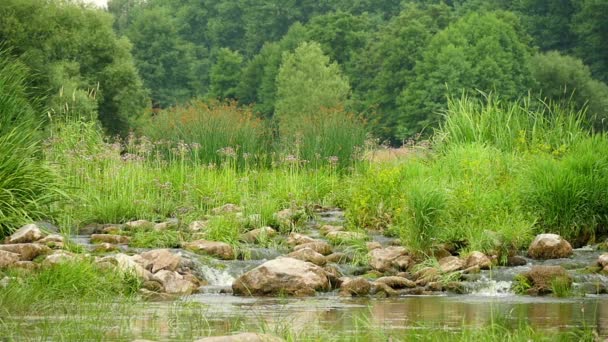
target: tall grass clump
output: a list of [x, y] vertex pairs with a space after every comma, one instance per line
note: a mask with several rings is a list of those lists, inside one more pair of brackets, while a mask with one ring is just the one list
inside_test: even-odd
[[352, 166], [354, 161], [361, 157], [366, 142], [367, 132], [363, 121], [355, 115], [347, 112], [340, 108], [321, 108], [317, 113], [299, 116], [281, 118], [279, 123], [280, 143], [278, 147], [279, 153], [290, 155], [309, 164], [314, 167], [325, 165], [336, 165], [340, 168]]
[[443, 146], [462, 143], [480, 143], [494, 146], [504, 151], [533, 151], [561, 153], [575, 142], [585, 137], [587, 133], [583, 130], [585, 113], [581, 111], [575, 112], [555, 104], [536, 101], [528, 98], [518, 102], [502, 102], [492, 94], [481, 100], [474, 99], [464, 95], [459, 99], [449, 99], [445, 121], [436, 133], [440, 138]]
[[26, 71], [18, 62], [11, 61], [6, 53], [0, 51], [0, 238], [10, 233], [11, 229], [28, 221], [49, 217], [50, 211], [49, 205], [60, 197], [61, 193], [57, 185], [55, 176], [41, 158], [41, 152], [39, 142], [40, 137], [38, 129], [40, 124], [39, 117], [27, 96], [27, 89], [25, 81]]
[[538, 215], [538, 230], [557, 233], [571, 240], [577, 245], [583, 244], [608, 231], [608, 154], [608, 138], [604, 135], [597, 135], [577, 142], [562, 158], [556, 158], [549, 156], [538, 156], [530, 161], [521, 176], [520, 194], [525, 205]]
[[142, 122], [139, 132], [153, 142], [150, 153], [154, 154], [158, 153], [169, 161], [176, 156], [192, 158], [202, 164], [220, 164], [228, 158], [235, 161], [240, 165], [247, 163], [261, 163], [260, 158], [267, 153], [269, 136], [263, 122], [255, 117], [251, 109], [247, 107], [240, 107], [234, 102], [225, 103], [219, 102], [213, 102], [209, 103], [196, 100], [187, 105], [174, 107], [160, 112]]

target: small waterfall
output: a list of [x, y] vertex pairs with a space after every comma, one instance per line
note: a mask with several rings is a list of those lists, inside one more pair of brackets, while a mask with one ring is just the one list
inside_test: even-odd
[[199, 271], [204, 275], [204, 279], [207, 280], [208, 284], [212, 286], [217, 286], [222, 287], [231, 286], [235, 278], [229, 273], [227, 269], [214, 268], [206, 265], [200, 265]]
[[512, 285], [512, 281], [497, 280], [489, 279], [483, 275], [479, 280], [469, 283], [469, 293], [478, 296], [499, 297], [513, 295], [513, 293], [511, 290]]

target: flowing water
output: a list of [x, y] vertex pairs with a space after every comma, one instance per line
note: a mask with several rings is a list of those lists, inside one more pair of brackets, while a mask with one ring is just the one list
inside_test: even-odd
[[[473, 275], [469, 275], [464, 284], [465, 294], [441, 294], [429, 296], [405, 296], [394, 298], [346, 298], [338, 296], [337, 292], [321, 293], [311, 298], [257, 298], [232, 296], [231, 285], [235, 278], [247, 271], [281, 254], [273, 249], [256, 248], [250, 252], [251, 260], [216, 261], [182, 250], [174, 250], [194, 262], [197, 274], [208, 281], [208, 285], [202, 287], [199, 293], [168, 302], [150, 302], [138, 304], [137, 318], [129, 329], [144, 329], [147, 324], [158, 324], [158, 317], [169, 316], [180, 317], [180, 312], [195, 309], [196, 315], [204, 318], [207, 333], [212, 335], [226, 333], [234, 329], [259, 331], [260, 327], [287, 327], [293, 330], [322, 329], [346, 333], [359, 331], [363, 326], [392, 330], [439, 327], [459, 329], [464, 325], [482, 326], [498, 320], [503, 324], [515, 326], [524, 322], [537, 329], [558, 330], [587, 327], [595, 329], [600, 336], [608, 336], [608, 296], [590, 294], [608, 286], [608, 277], [597, 274], [587, 274], [579, 271], [584, 267], [594, 264], [600, 252], [590, 248], [576, 249], [573, 258], [542, 261], [527, 259], [527, 265], [515, 267], [499, 267]], [[536, 297], [516, 295], [510, 290], [514, 276], [530, 269], [534, 265], [563, 265], [575, 280], [575, 291], [586, 292], [587, 295], [564, 299], [553, 297]], [[331, 224], [339, 224], [344, 221], [342, 212], [332, 211], [321, 214], [318, 219]], [[372, 238], [384, 245], [391, 244], [391, 239], [378, 235]], [[173, 319], [172, 325], [193, 324], [189, 319]], [[347, 274], [356, 272], [356, 268], [343, 267], [342, 271]], [[86, 237], [80, 236], [75, 241], [87, 245]], [[307, 232], [312, 236], [318, 236], [315, 230]]]

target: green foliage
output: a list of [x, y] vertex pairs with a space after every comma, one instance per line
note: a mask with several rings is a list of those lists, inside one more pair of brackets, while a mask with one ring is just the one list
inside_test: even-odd
[[581, 60], [574, 57], [562, 55], [555, 51], [536, 55], [531, 60], [531, 71], [543, 97], [551, 101], [562, 104], [562, 106], [573, 105], [578, 111], [586, 107], [586, 115], [590, 124], [596, 128], [606, 130], [608, 126], [604, 123], [608, 120], [608, 87], [605, 83], [592, 79], [590, 68], [583, 64]]
[[560, 298], [571, 297], [573, 296], [572, 281], [569, 277], [565, 276], [557, 277], [551, 280], [551, 291], [554, 296]]
[[281, 131], [288, 132], [293, 124], [308, 115], [316, 114], [323, 108], [336, 108], [344, 105], [350, 93], [350, 87], [348, 81], [342, 76], [338, 65], [330, 62], [328, 57], [324, 55], [319, 44], [305, 42], [298, 46], [295, 51], [284, 55], [282, 64], [277, 77], [277, 89], [276, 116], [280, 119]]
[[139, 290], [140, 284], [135, 275], [128, 273], [121, 273], [114, 270], [100, 268], [91, 260], [84, 260], [80, 261], [67, 261], [43, 268], [39, 271], [31, 274], [23, 274], [17, 270], [12, 271], [14, 276], [20, 276], [21, 281], [12, 281], [8, 287], [0, 291], [0, 303], [2, 308], [12, 308], [16, 310], [23, 310], [38, 303], [62, 300], [107, 300], [121, 296], [131, 296]]
[[28, 90], [25, 83], [26, 71], [22, 64], [18, 62], [11, 61], [5, 52], [0, 51], [0, 114], [0, 170], [0, 238], [9, 234], [12, 229], [32, 220], [47, 218], [51, 212], [49, 205], [60, 198], [61, 194], [55, 174], [50, 169], [41, 159], [39, 141], [40, 137], [39, 126], [40, 120], [27, 96]]
[[515, 276], [513, 283], [512, 289], [514, 293], [521, 295], [525, 295], [529, 293], [528, 292], [532, 287], [532, 285], [529, 279], [525, 275], [521, 274]]
[[405, 205], [403, 217], [403, 229], [400, 230], [400, 240], [417, 251], [424, 252], [428, 251], [436, 241], [440, 234], [442, 211], [446, 208], [446, 197], [444, 192], [440, 190], [438, 186], [427, 183], [416, 183], [407, 189]]
[[583, 128], [583, 113], [570, 111], [555, 104], [534, 103], [529, 99], [518, 102], [503, 102], [493, 95], [488, 96], [483, 100], [477, 100], [464, 95], [459, 99], [449, 98], [445, 121], [437, 132], [437, 135], [444, 145], [448, 145], [464, 143], [478, 143], [490, 145], [505, 151], [534, 151], [549, 152], [559, 155], [564, 153], [573, 143], [588, 135]]
[[[265, 126], [259, 119], [255, 118], [250, 109], [238, 107], [236, 103], [230, 103], [194, 101], [188, 105], [175, 107], [168, 109], [148, 118], [140, 124], [140, 132], [151, 141], [141, 141], [135, 149], [147, 149], [147, 156], [155, 156], [157, 152], [167, 160], [174, 158], [181, 160], [194, 160], [202, 164], [214, 163], [218, 165], [224, 162], [236, 163], [241, 166], [247, 163], [261, 162], [262, 155], [267, 151], [268, 144]], [[173, 140], [167, 141], [167, 136]], [[164, 144], [158, 143], [165, 140]]]
[[595, 78], [604, 82], [608, 82], [608, 2], [601, 0], [582, 0], [577, 2], [579, 9], [573, 18], [572, 29], [576, 34], [578, 44], [575, 48], [576, 53], [590, 68], [594, 77]]
[[563, 158], [559, 159], [548, 157], [537, 157], [526, 167], [521, 182], [521, 195], [526, 206], [537, 213], [539, 230], [557, 233], [572, 241], [575, 245], [579, 245], [605, 231], [608, 224], [608, 206], [606, 205], [608, 177], [608, 160], [603, 152], [608, 146], [605, 136], [596, 136], [578, 141]]
[[214, 98], [225, 99], [236, 99], [238, 91], [237, 87], [238, 87], [241, 76], [241, 66], [243, 62], [242, 56], [238, 53], [225, 48], [222, 48], [217, 54], [216, 61], [211, 69], [210, 78], [210, 83], [209, 96]]
[[397, 103], [398, 97], [414, 78], [414, 67], [421, 58], [422, 51], [434, 34], [447, 26], [450, 18], [450, 11], [448, 5], [431, 5], [424, 9], [418, 6], [410, 5], [371, 36], [364, 51], [355, 56], [354, 69], [349, 75], [354, 89], [355, 107], [366, 112], [375, 135], [384, 141], [397, 143], [396, 128], [401, 111]]
[[529, 60], [531, 51], [527, 44], [528, 39], [518, 26], [517, 18], [511, 14], [503, 12], [481, 14], [472, 13], [452, 24], [432, 38], [424, 50], [421, 59], [414, 68], [415, 77], [399, 99], [400, 107], [403, 113], [398, 125], [401, 137], [408, 137], [428, 127], [436, 126], [440, 120], [440, 112], [446, 108], [446, 95], [458, 95], [464, 90], [472, 91], [479, 90], [486, 92], [494, 91], [509, 99], [517, 98], [524, 94], [532, 82], [529, 71]]
[[[132, 60], [129, 42], [116, 36], [112, 30], [112, 17], [106, 13], [69, 2], [33, 0], [7, 0], [0, 3], [0, 15], [3, 19], [0, 23], [0, 38], [10, 50], [12, 56], [17, 57], [33, 71], [30, 77], [36, 97], [45, 97], [49, 106], [61, 106], [66, 102], [56, 98], [63, 94], [83, 98], [82, 94], [95, 91], [95, 104], [85, 105], [99, 108], [99, 118], [106, 128], [114, 133], [125, 129], [131, 119], [139, 114], [146, 105], [146, 94]], [[45, 112], [40, 109], [39, 118]]]
[[157, 231], [149, 229], [139, 229], [132, 232], [129, 244], [130, 247], [139, 248], [180, 248], [183, 239], [179, 232], [174, 230], [169, 230]]

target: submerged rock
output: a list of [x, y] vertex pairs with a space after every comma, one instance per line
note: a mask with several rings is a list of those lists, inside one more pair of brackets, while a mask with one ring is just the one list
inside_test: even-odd
[[385, 284], [393, 289], [397, 289], [410, 288], [416, 287], [416, 286], [415, 282], [406, 278], [395, 276], [386, 276], [377, 279], [373, 282], [377, 284], [381, 283]]
[[43, 238], [44, 234], [36, 224], [27, 224], [16, 230], [13, 234], [8, 237], [7, 242], [9, 244], [26, 243], [30, 243], [35, 242]]
[[562, 282], [563, 285], [570, 287], [572, 284], [572, 278], [567, 273], [566, 269], [560, 266], [533, 266], [530, 271], [520, 274], [529, 282], [530, 288], [526, 290], [528, 294], [538, 295], [547, 294], [552, 292], [554, 282], [557, 281]]
[[216, 257], [223, 260], [231, 260], [235, 258], [235, 253], [231, 245], [223, 242], [201, 240], [191, 242], [187, 243], [184, 247], [185, 249], [201, 254], [205, 254], [211, 256]]
[[321, 234], [326, 235], [329, 233], [341, 231], [345, 230], [343, 226], [324, 225], [323, 225], [320, 229]]
[[322, 268], [311, 263], [288, 257], [281, 257], [265, 263], [242, 275], [233, 282], [232, 287], [234, 294], [251, 296], [260, 295], [314, 295], [315, 291], [325, 291], [330, 289], [330, 283], [326, 271]]
[[20, 256], [21, 260], [30, 261], [37, 257], [37, 256], [47, 254], [51, 252], [51, 250], [49, 247], [35, 243], [21, 243], [17, 244], [0, 245], [0, 250], [1, 250], [18, 254]]
[[306, 247], [306, 248], [299, 249], [289, 254], [287, 256], [300, 260], [310, 262], [316, 265], [323, 266], [327, 263], [326, 258], [321, 254], [317, 252], [310, 248]]
[[199, 339], [193, 342], [284, 342], [285, 340], [275, 336], [267, 334], [253, 333], [240, 333], [235, 335], [221, 336], [215, 336]]
[[541, 234], [536, 236], [536, 237], [529, 247], [528, 254], [531, 258], [538, 259], [546, 259], [567, 258], [573, 254], [573, 250], [570, 243], [557, 234]]
[[369, 252], [370, 260], [370, 266], [374, 269], [381, 272], [385, 272], [394, 270], [399, 267], [394, 263], [399, 257], [407, 255], [407, 251], [404, 247], [394, 246], [390, 246], [385, 248], [378, 248], [374, 249]]
[[369, 294], [371, 290], [372, 286], [368, 280], [362, 277], [349, 278], [345, 277], [340, 279], [341, 281], [340, 290], [339, 294], [342, 296], [365, 296]]

